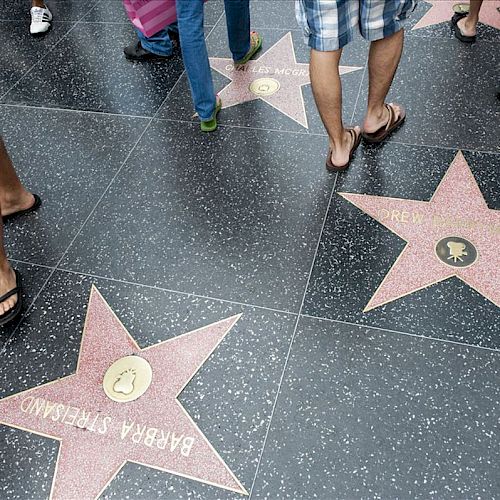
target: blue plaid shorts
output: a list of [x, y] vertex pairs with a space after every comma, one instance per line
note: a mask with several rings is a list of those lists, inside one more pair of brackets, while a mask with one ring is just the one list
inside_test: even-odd
[[354, 39], [357, 28], [365, 40], [374, 41], [388, 37], [402, 28], [409, 12], [415, 8], [417, 0], [296, 0], [296, 16], [299, 24], [303, 30], [309, 46], [317, 51], [332, 51], [343, 47]]

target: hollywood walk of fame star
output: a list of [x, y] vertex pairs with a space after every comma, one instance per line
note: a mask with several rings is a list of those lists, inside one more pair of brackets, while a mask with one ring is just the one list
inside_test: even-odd
[[[238, 320], [238, 315], [146, 348], [140, 349], [94, 286], [91, 292], [76, 373], [60, 379], [0, 400], [0, 423], [59, 440], [59, 451], [51, 494], [54, 499], [85, 499], [98, 497], [127, 461], [138, 463], [243, 494], [247, 492], [208, 441], [176, 398]], [[110, 390], [115, 390], [116, 400], [109, 399], [102, 387], [117, 359], [134, 367], [112, 374]], [[136, 381], [147, 380], [138, 397], [133, 395]], [[126, 395], [131, 393], [134, 399], [126, 402]], [[141, 372], [143, 365], [150, 369]]]
[[343, 197], [406, 241], [406, 246], [365, 308], [367, 311], [454, 276], [458, 277], [496, 305], [500, 307], [500, 211], [489, 209], [462, 153], [458, 152], [430, 201], [409, 200], [360, 194], [338, 193]]
[[[269, 104], [307, 129], [308, 123], [301, 87], [310, 83], [309, 64], [297, 63], [291, 33], [289, 32], [257, 59], [250, 61], [244, 65], [235, 67], [233, 59], [210, 57], [210, 66], [223, 75], [232, 80], [219, 94], [222, 100], [223, 108], [231, 107], [246, 102], [260, 99]], [[360, 67], [340, 66], [340, 75], [363, 69]]]
[[[454, 13], [453, 6], [459, 3], [463, 3], [459, 0], [425, 0], [425, 2], [431, 5], [431, 7], [412, 29], [413, 30], [431, 26], [444, 22], [450, 22], [451, 19]], [[500, 29], [500, 13], [498, 9], [500, 6], [500, 0], [485, 0], [482, 5], [479, 16], [479, 22]]]

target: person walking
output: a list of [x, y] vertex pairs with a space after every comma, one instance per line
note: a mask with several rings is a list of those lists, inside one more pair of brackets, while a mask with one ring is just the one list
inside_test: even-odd
[[[201, 131], [210, 132], [217, 129], [217, 116], [222, 106], [220, 98], [215, 94], [205, 40], [204, 25], [204, 0], [176, 0], [177, 17], [182, 55], [190, 86], [195, 110], [201, 121]], [[250, 32], [250, 13], [249, 0], [224, 0], [229, 45], [235, 65], [242, 65], [249, 61], [262, 45], [262, 36], [256, 32]]]
[[4, 246], [3, 231], [4, 223], [21, 215], [37, 210], [41, 205], [41, 199], [36, 195], [31, 193], [23, 186], [16, 173], [1, 137], [0, 138], [0, 208], [1, 212], [0, 223], [0, 325], [4, 325], [17, 317], [22, 310], [21, 295], [21, 277], [19, 272], [12, 269], [7, 257]]
[[[370, 143], [382, 142], [405, 121], [405, 111], [403, 106], [385, 101], [399, 63], [402, 52], [404, 35], [403, 29], [408, 13], [415, 7], [415, 0], [296, 0], [296, 9], [297, 19], [304, 32], [310, 50], [310, 71], [313, 94], [324, 125], [328, 133], [330, 145], [326, 162], [327, 169], [331, 171], [342, 171], [348, 167], [355, 151], [363, 138]], [[339, 64], [343, 47], [352, 41], [358, 28], [363, 38], [371, 42], [368, 61], [369, 79], [368, 105], [362, 127], [345, 127], [342, 118], [342, 89], [339, 71]]]

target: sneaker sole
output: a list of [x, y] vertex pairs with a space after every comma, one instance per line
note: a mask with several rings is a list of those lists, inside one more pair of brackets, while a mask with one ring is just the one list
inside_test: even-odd
[[36, 37], [42, 37], [48, 33], [52, 30], [52, 24], [49, 24], [49, 27], [45, 31], [33, 33], [30, 31], [31, 36]]

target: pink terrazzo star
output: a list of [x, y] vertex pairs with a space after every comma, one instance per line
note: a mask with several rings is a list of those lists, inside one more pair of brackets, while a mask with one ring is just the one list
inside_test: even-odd
[[[406, 241], [407, 245], [367, 305], [365, 311], [375, 308], [455, 275], [496, 305], [500, 307], [500, 211], [489, 209], [463, 155], [459, 152], [429, 202], [356, 194], [338, 193]], [[466, 267], [455, 267], [466, 263], [477, 252], [477, 259]], [[443, 259], [438, 258], [438, 247], [447, 252]]]
[[[223, 75], [232, 80], [219, 94], [222, 100], [223, 109], [246, 102], [261, 99], [304, 127], [308, 129], [308, 122], [301, 87], [310, 83], [309, 64], [297, 63], [291, 33], [289, 32], [256, 60], [252, 60], [243, 66], [235, 67], [232, 59], [222, 58], [210, 58], [211, 67]], [[264, 78], [272, 79], [278, 82], [280, 88], [270, 95], [258, 95], [250, 89], [251, 83]], [[363, 69], [361, 67], [340, 66], [340, 75]]]
[[[435, 25], [444, 22], [450, 22], [451, 19], [454, 13], [453, 6], [459, 3], [467, 3], [460, 0], [425, 0], [426, 3], [431, 4], [431, 8], [426, 13], [412, 29], [413, 30]], [[500, 0], [485, 0], [482, 5], [479, 16], [479, 22], [493, 27], [500, 30], [500, 13], [498, 9], [500, 6]]]
[[[88, 499], [98, 497], [127, 461], [138, 463], [195, 480], [244, 494], [245, 490], [176, 398], [240, 317], [232, 317], [141, 350], [94, 287], [91, 292], [76, 373], [63, 378], [0, 400], [0, 423], [59, 440], [60, 444], [51, 497], [55, 499]], [[147, 361], [152, 368], [152, 382], [144, 394], [134, 401], [117, 403], [108, 398], [103, 389], [103, 378], [109, 367], [118, 359], [135, 354]]]

